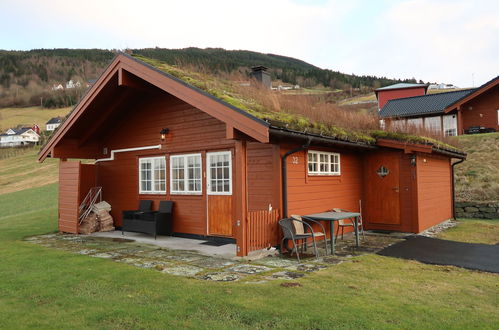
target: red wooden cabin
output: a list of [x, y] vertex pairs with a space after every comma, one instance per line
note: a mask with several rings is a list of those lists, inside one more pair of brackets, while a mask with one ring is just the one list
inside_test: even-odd
[[429, 86], [428, 84], [406, 83], [398, 83], [393, 85], [382, 87], [375, 90], [375, 94], [378, 101], [378, 109], [382, 109], [389, 100], [417, 96], [426, 95]]
[[[39, 161], [49, 157], [60, 158], [59, 201], [59, 231], [78, 233], [78, 206], [92, 186], [102, 186], [104, 199], [112, 205], [112, 215], [118, 228], [121, 224], [121, 210], [136, 208], [139, 199], [153, 199], [157, 209], [160, 200], [175, 201], [173, 230], [175, 234], [189, 237], [212, 236], [230, 238], [236, 242], [238, 255], [246, 255], [251, 251], [278, 244], [280, 235], [277, 220], [289, 214], [307, 214], [337, 207], [358, 212], [360, 199], [366, 228], [418, 232], [452, 217], [452, 158], [464, 158], [465, 154], [436, 148], [431, 145], [416, 145], [381, 139], [375, 144], [339, 140], [332, 137], [306, 133], [266, 122], [171, 75], [128, 55], [118, 55], [41, 151]], [[95, 164], [84, 164], [69, 159], [95, 159]]]

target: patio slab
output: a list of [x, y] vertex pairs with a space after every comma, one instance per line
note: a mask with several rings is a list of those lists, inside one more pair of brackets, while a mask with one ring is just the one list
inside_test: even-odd
[[320, 258], [307, 254], [301, 254], [302, 261], [298, 262], [295, 256], [283, 255], [273, 255], [253, 260], [254, 256], [239, 258], [235, 257], [235, 244], [230, 244], [219, 246], [200, 244], [206, 241], [174, 237], [160, 237], [156, 240], [150, 236], [132, 233], [126, 233], [124, 238], [119, 231], [88, 235], [56, 234], [41, 235], [25, 238], [27, 242], [91, 257], [106, 259], [136, 267], [157, 271], [167, 274], [194, 278], [201, 280], [227, 282], [238, 281], [250, 284], [259, 284], [277, 280], [282, 280], [286, 281], [298, 279], [311, 273], [325, 269], [346, 261], [352, 260], [354, 256], [377, 251], [401, 240], [393, 237], [369, 235], [362, 243], [361, 248], [354, 248], [354, 239], [338, 241], [337, 248], [338, 254], [334, 256], [326, 255], [324, 248], [319, 250]]
[[121, 238], [131, 239], [138, 243], [149, 244], [164, 248], [175, 250], [181, 250], [194, 251], [201, 254], [211, 256], [217, 256], [225, 258], [232, 258], [236, 257], [236, 244], [227, 244], [220, 246], [215, 246], [200, 244], [207, 241], [204, 240], [190, 239], [186, 238], [167, 236], [158, 236], [157, 239], [149, 235], [139, 233], [125, 232], [123, 236], [121, 231], [113, 231], [109, 232], [97, 232], [90, 235], [94, 237]]

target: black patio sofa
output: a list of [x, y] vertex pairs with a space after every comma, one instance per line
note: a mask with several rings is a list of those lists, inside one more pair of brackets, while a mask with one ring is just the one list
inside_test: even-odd
[[125, 231], [142, 233], [154, 235], [156, 240], [157, 235], [172, 235], [172, 219], [173, 201], [160, 201], [159, 207], [158, 211], [151, 211], [152, 201], [146, 200], [141, 200], [139, 203], [139, 210], [123, 211], [122, 226], [122, 235]]

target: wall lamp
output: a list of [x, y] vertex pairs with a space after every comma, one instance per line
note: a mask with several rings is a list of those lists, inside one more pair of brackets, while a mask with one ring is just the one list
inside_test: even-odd
[[166, 136], [169, 132], [169, 129], [167, 128], [163, 128], [163, 130], [162, 128], [160, 132], [161, 138], [161, 139], [163, 142], [166, 138]]

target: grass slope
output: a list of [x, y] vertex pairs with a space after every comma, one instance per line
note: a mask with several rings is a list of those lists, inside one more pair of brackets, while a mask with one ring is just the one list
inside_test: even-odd
[[54, 183], [58, 181], [58, 159], [47, 158], [43, 163], [38, 163], [36, 159], [37, 159], [38, 148], [29, 148], [31, 149], [18, 150], [19, 154], [13, 157], [2, 159], [0, 159], [0, 195], [11, 192], [22, 190], [29, 188], [42, 186], [50, 183]]
[[57, 185], [53, 184], [0, 196], [0, 252], [2, 256], [0, 267], [0, 328], [100, 328], [104, 329], [147, 328], [277, 328], [390, 328], [478, 328], [493, 329], [499, 326], [497, 291], [499, 280], [497, 275], [449, 267], [434, 266], [373, 255], [355, 258], [354, 262], [344, 263], [298, 280], [302, 287], [283, 288], [277, 281], [260, 284], [216, 283], [178, 277], [111, 261], [51, 249], [21, 241], [23, 237], [56, 230], [57, 204]]
[[0, 108], [0, 132], [6, 131], [9, 128], [19, 125], [24, 125], [29, 126], [36, 124], [43, 130], [45, 130], [45, 123], [51, 118], [60, 116], [63, 117], [67, 115], [71, 109], [70, 107], [57, 109], [43, 109], [39, 107], [27, 107], [23, 108]]
[[467, 161], [455, 166], [456, 184], [456, 192], [457, 200], [464, 201], [499, 201], [499, 132], [494, 133], [471, 135], [464, 135], [459, 137], [459, 142], [463, 150], [468, 153]]

